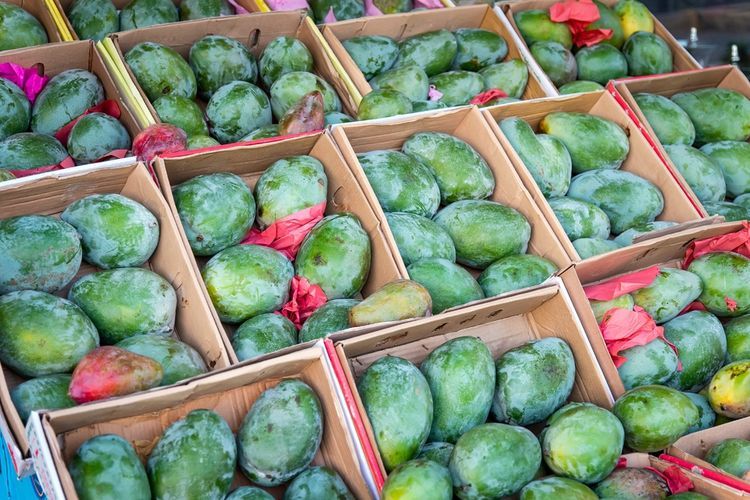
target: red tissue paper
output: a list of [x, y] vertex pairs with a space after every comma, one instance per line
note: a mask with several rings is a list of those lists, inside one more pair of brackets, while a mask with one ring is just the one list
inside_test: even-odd
[[550, 19], [555, 22], [565, 23], [568, 27], [573, 37], [573, 42], [577, 47], [594, 45], [612, 37], [613, 31], [609, 29], [586, 29], [590, 24], [596, 21], [600, 18], [599, 10], [592, 0], [564, 0], [566, 1], [554, 4], [550, 9]]
[[495, 99], [503, 98], [508, 96], [505, 92], [496, 88], [491, 89], [481, 93], [472, 98], [469, 104], [481, 106]]
[[270, 247], [282, 253], [293, 261], [304, 238], [323, 217], [326, 206], [325, 201], [316, 205], [287, 216], [276, 221], [263, 231], [253, 227], [240, 244], [252, 244]]
[[743, 228], [738, 231], [715, 237], [694, 241], [688, 248], [686, 252], [682, 267], [687, 268], [692, 261], [708, 253], [719, 252], [723, 251], [737, 253], [750, 258], [750, 224], [746, 221], [742, 222]]
[[635, 305], [633, 310], [621, 308], [614, 308], [606, 312], [599, 327], [608, 350], [616, 367], [619, 367], [628, 360], [619, 354], [624, 350], [641, 345], [645, 345], [656, 339], [661, 338], [665, 342], [677, 353], [676, 347], [664, 338], [664, 328], [656, 325], [655, 321], [645, 310]]
[[291, 283], [290, 299], [277, 314], [284, 316], [292, 322], [298, 330], [302, 327], [303, 323], [311, 316], [313, 312], [327, 302], [327, 298], [324, 292], [320, 286], [310, 283], [306, 278], [299, 276], [294, 276]]
[[658, 266], [653, 266], [648, 268], [614, 278], [603, 283], [586, 286], [584, 290], [586, 297], [590, 300], [608, 301], [646, 287], [650, 285], [658, 276], [660, 271]]

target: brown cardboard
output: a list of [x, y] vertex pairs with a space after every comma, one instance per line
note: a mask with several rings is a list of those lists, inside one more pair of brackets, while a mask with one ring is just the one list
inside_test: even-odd
[[[486, 108], [482, 111], [488, 123], [515, 167], [524, 184], [576, 266], [589, 261], [581, 259], [530, 173], [500, 128], [498, 122], [510, 117], [519, 117], [527, 121], [536, 131], [540, 121], [550, 112], [583, 112], [614, 121], [624, 129], [629, 138], [630, 152], [621, 169], [639, 176], [650, 181], [660, 189], [664, 197], [664, 210], [656, 219], [685, 223], [703, 217], [682, 188], [663, 164], [633, 121], [627, 115], [617, 103], [613, 97], [603, 91], [547, 99], [540, 101], [515, 103], [505, 106], [497, 106]], [[618, 254], [624, 250], [620, 249], [604, 255]], [[669, 230], [675, 232], [683, 228], [678, 226]]]
[[[654, 33], [662, 38], [671, 49], [673, 56], [673, 71], [677, 72], [682, 71], [698, 69], [701, 67], [688, 51], [684, 48], [657, 18], [652, 14], [654, 25]], [[514, 16], [516, 13], [527, 10], [538, 9], [547, 10], [559, 0], [521, 0], [519, 1], [508, 1], [500, 3], [500, 7], [513, 27], [525, 49], [528, 51], [528, 47], [525, 42], [515, 21]], [[619, 1], [617, 0], [602, 0], [602, 3], [611, 8]], [[547, 77], [548, 83], [551, 84], [551, 80]]]
[[[475, 5], [444, 9], [420, 11], [376, 17], [370, 17], [338, 22], [324, 25], [320, 31], [362, 96], [366, 95], [373, 90], [341, 42], [356, 36], [371, 35], [381, 35], [390, 37], [398, 41], [423, 33], [440, 29], [455, 30], [459, 28], [481, 28], [495, 32], [504, 38], [508, 46], [508, 54], [505, 60], [520, 58], [526, 62], [525, 54], [520, 50], [506, 25], [498, 18], [496, 13], [488, 5]], [[528, 84], [522, 96], [523, 100], [548, 96], [534, 74], [529, 70]]]
[[[13, 4], [22, 8], [37, 19], [43, 26], [48, 36], [49, 43], [55, 43], [64, 41], [54, 21], [52, 14], [42, 0], [2, 0], [8, 3]], [[0, 51], [4, 55], [7, 51]]]
[[[313, 347], [274, 360], [227, 370], [195, 380], [186, 385], [169, 388], [158, 394], [149, 394], [129, 397], [126, 404], [111, 402], [89, 411], [79, 408], [44, 413], [40, 414], [46, 444], [49, 448], [53, 467], [42, 474], [52, 478], [59, 477], [59, 483], [66, 498], [72, 500], [77, 498], [71, 478], [66, 466], [77, 449], [85, 440], [97, 435], [108, 433], [118, 434], [132, 443], [141, 458], [145, 459], [167, 427], [194, 409], [207, 409], [217, 412], [226, 420], [233, 432], [237, 432], [245, 415], [262, 392], [276, 385], [283, 379], [296, 378], [308, 384], [318, 395], [324, 415], [323, 437], [320, 448], [313, 461], [314, 465], [325, 465], [336, 470], [356, 497], [362, 499], [369, 498], [367, 486], [358, 466], [357, 446], [346, 429], [344, 410], [336, 396], [335, 382], [325, 364], [325, 353], [320, 347]], [[232, 488], [251, 484], [237, 468]], [[270, 490], [277, 498], [281, 498], [283, 487]]]
[[560, 338], [568, 343], [574, 355], [576, 367], [576, 376], [570, 400], [591, 402], [610, 410], [614, 401], [595, 359], [585, 333], [577, 319], [566, 292], [560, 285], [559, 280], [551, 285], [506, 299], [498, 299], [429, 318], [421, 319], [405, 325], [397, 326], [336, 343], [336, 351], [347, 378], [369, 436], [369, 444], [380, 462], [381, 474], [385, 474], [371, 427], [357, 390], [356, 381], [372, 363], [386, 355], [398, 356], [418, 365], [435, 349], [449, 340], [462, 336], [476, 336], [485, 343], [495, 359], [508, 350], [521, 345], [531, 340], [552, 337]]
[[[195, 348], [205, 361], [210, 370], [229, 367], [229, 358], [198, 283], [198, 278], [189, 262], [187, 253], [168, 207], [144, 166], [139, 163], [124, 167], [107, 169], [88, 168], [80, 173], [73, 171], [62, 173], [55, 177], [48, 177], [0, 186], [0, 212], [3, 218], [32, 214], [40, 214], [58, 216], [70, 203], [92, 194], [119, 193], [141, 203], [155, 215], [160, 225], [159, 243], [154, 253], [144, 266], [160, 275], [172, 284], [177, 294], [176, 322], [174, 326], [175, 336]], [[28, 444], [24, 432], [24, 427], [9, 396], [9, 391], [26, 379], [3, 367], [0, 379], [0, 405], [16, 440], [7, 446], [18, 446], [25, 455], [28, 451]], [[99, 270], [84, 262], [71, 284], [82, 276]], [[80, 407], [79, 411], [86, 412], [103, 403], [94, 402]], [[56, 294], [65, 298], [70, 285]], [[109, 404], [118, 405], [120, 400], [114, 399]], [[148, 391], [157, 393], [162, 389]]]
[[[295, 155], [310, 155], [322, 162], [328, 178], [328, 203], [325, 214], [348, 212], [356, 215], [369, 235], [372, 246], [372, 262], [369, 277], [361, 294], [366, 297], [386, 284], [403, 276], [381, 225], [380, 219], [345, 163], [328, 132], [287, 139], [258, 145], [233, 147], [217, 151], [193, 154], [173, 158], [157, 159], [155, 169], [165, 197], [177, 224], [194, 271], [199, 275], [199, 270], [208, 259], [193, 256], [183, 230], [171, 191], [173, 187], [198, 175], [210, 173], [230, 172], [240, 176], [252, 189], [261, 174], [276, 160]], [[213, 306], [204, 283], [200, 279], [200, 285], [210, 306], [213, 316], [223, 335], [226, 347], [232, 357], [233, 363], [237, 361], [230, 340], [237, 325], [231, 325], [221, 322]], [[355, 333], [380, 327], [357, 329]], [[300, 349], [299, 345], [280, 352]]]
[[633, 98], [634, 94], [643, 93], [655, 94], [670, 98], [676, 93], [693, 91], [704, 88], [722, 88], [737, 91], [750, 99], [750, 83], [743, 73], [736, 67], [729, 65], [667, 75], [663, 75], [620, 80], [614, 82], [615, 89], [635, 115], [650, 136], [667, 165], [675, 176], [698, 205], [702, 205], [670, 158], [647, 119]]
[[190, 48], [198, 40], [209, 34], [216, 34], [230, 37], [242, 42], [258, 60], [263, 50], [269, 42], [280, 36], [289, 36], [297, 38], [306, 45], [312, 55], [314, 64], [313, 71], [333, 86], [340, 98], [345, 112], [356, 117], [357, 106], [338, 75], [320, 40], [314, 33], [315, 27], [306, 21], [306, 11], [259, 13], [166, 24], [111, 35], [118, 55], [127, 69], [128, 75], [140, 93], [154, 119], [158, 122], [158, 116], [124, 59], [124, 55], [134, 46], [145, 41], [160, 43], [170, 47], [176, 51], [187, 61]]

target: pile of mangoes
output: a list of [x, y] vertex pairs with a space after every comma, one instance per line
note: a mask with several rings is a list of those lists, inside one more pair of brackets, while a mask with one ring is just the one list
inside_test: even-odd
[[[477, 28], [462, 28], [451, 32], [445, 29], [423, 33], [398, 41], [379, 35], [359, 36], [343, 41], [343, 45], [374, 90], [365, 96], [359, 107], [358, 118], [362, 120], [468, 104], [474, 97], [486, 90], [499, 89], [506, 93], [508, 97], [495, 99], [485, 105], [519, 100], [526, 89], [528, 78], [528, 69], [521, 59], [504, 60], [508, 54], [507, 42], [495, 32]], [[443, 95], [438, 98], [431, 97], [431, 88]]]

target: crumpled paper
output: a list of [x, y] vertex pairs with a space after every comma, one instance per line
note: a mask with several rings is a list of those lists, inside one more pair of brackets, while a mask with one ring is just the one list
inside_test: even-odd
[[653, 266], [648, 268], [614, 278], [605, 282], [584, 287], [584, 293], [589, 300], [609, 301], [632, 292], [646, 287], [653, 283], [658, 276], [660, 271], [658, 266]]
[[500, 89], [493, 88], [476, 95], [469, 102], [469, 104], [481, 106], [495, 99], [503, 98], [509, 96], [505, 92]]
[[75, 163], [72, 157], [68, 156], [58, 164], [45, 166], [29, 169], [18, 169], [20, 170], [9, 169], [12, 174], [17, 178], [24, 177], [40, 173], [42, 173], [69, 168], [75, 166]]
[[552, 21], [566, 24], [571, 32], [574, 44], [579, 47], [586, 46], [591, 46], [611, 38], [613, 34], [613, 30], [607, 29], [586, 29], [590, 24], [598, 20], [600, 16], [597, 6], [590, 0], [565, 0], [550, 7], [550, 18]]
[[33, 104], [36, 98], [49, 80], [49, 77], [42, 74], [41, 65], [36, 65], [28, 68], [12, 63], [7, 62], [5, 63], [0, 63], [0, 77], [8, 80], [12, 82], [22, 89], [29, 100]]
[[307, 319], [320, 307], [328, 301], [325, 293], [320, 286], [310, 283], [306, 278], [299, 276], [294, 276], [291, 283], [290, 290], [290, 300], [284, 304], [281, 310], [277, 313], [289, 319], [295, 326], [299, 330]]
[[67, 147], [69, 135], [72, 129], [83, 116], [96, 112], [104, 113], [118, 120], [122, 113], [117, 102], [113, 100], [106, 100], [89, 108], [80, 115], [72, 120], [60, 129], [54, 134], [54, 137]]
[[323, 217], [327, 203], [324, 201], [312, 207], [300, 211], [277, 220], [262, 232], [254, 226], [240, 244], [254, 244], [274, 248], [293, 261], [304, 238]]
[[[664, 341], [678, 354], [677, 348], [664, 337], [664, 328], [657, 325], [653, 319], [645, 310], [635, 305], [633, 310], [621, 308], [613, 308], [605, 313], [599, 326], [602, 335], [608, 350], [616, 367], [622, 366], [628, 359], [619, 354], [624, 350], [641, 345], [645, 345], [657, 339]], [[681, 370], [680, 363], [677, 370]]]
[[724, 251], [737, 253], [750, 258], [750, 222], [742, 221], [743, 228], [737, 231], [716, 237], [693, 241], [686, 251], [682, 267], [687, 268], [692, 261], [705, 254]]

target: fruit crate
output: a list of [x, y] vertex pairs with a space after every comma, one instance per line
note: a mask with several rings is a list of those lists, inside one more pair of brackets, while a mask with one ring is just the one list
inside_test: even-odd
[[[108, 401], [94, 408], [74, 408], [62, 411], [34, 413], [28, 431], [35, 458], [35, 466], [44, 489], [50, 499], [77, 498], [67, 465], [78, 447], [87, 439], [102, 434], [117, 434], [131, 443], [142, 460], [148, 456], [165, 429], [191, 411], [198, 409], [212, 410], [225, 419], [234, 433], [238, 430], [246, 414], [262, 392], [287, 379], [297, 379], [309, 385], [318, 396], [323, 415], [323, 430], [322, 441], [313, 461], [313, 465], [325, 465], [337, 471], [356, 498], [370, 498], [371, 477], [367, 469], [360, 466], [361, 446], [348, 430], [349, 418], [337, 397], [337, 387], [324, 351], [319, 345], [275, 359], [241, 367], [236, 367], [196, 379], [186, 384], [168, 388], [159, 393], [132, 396], [123, 401]], [[232, 483], [232, 488], [251, 484], [237, 468]], [[282, 498], [283, 487], [268, 490], [277, 498]]]
[[[103, 57], [95, 48], [93, 42], [87, 41], [48, 44], [41, 46], [0, 52], [0, 63], [13, 63], [26, 67], [39, 66], [47, 77], [52, 77], [64, 71], [72, 69], [84, 69], [96, 75], [104, 90], [104, 96], [106, 100], [113, 100], [118, 104], [120, 111], [119, 121], [125, 128], [132, 139], [142, 130], [132, 111], [131, 104], [116, 84], [113, 75], [107, 66]], [[132, 160], [114, 159], [96, 163], [100, 166], [111, 166], [132, 163]]]
[[[402, 357], [418, 366], [435, 349], [450, 340], [460, 337], [478, 338], [488, 347], [494, 360], [510, 349], [532, 340], [551, 338], [563, 339], [569, 346], [575, 359], [576, 373], [570, 400], [590, 402], [607, 409], [612, 409], [613, 399], [585, 333], [576, 315], [569, 297], [560, 280], [556, 278], [552, 283], [529, 292], [503, 299], [497, 299], [430, 318], [421, 319], [414, 322], [342, 341], [332, 338], [329, 350], [351, 412], [359, 423], [359, 435], [368, 456], [376, 483], [380, 489], [387, 474], [357, 387], [357, 380], [373, 362], [385, 356]], [[534, 431], [542, 430], [540, 426], [533, 426]]]
[[[521, 0], [500, 2], [495, 8], [498, 12], [506, 17], [512, 27], [516, 42], [521, 45], [532, 61], [530, 67], [536, 74], [540, 81], [544, 82], [546, 87], [550, 87], [556, 91], [556, 87], [533, 58], [530, 51], [519, 30], [513, 15], [520, 12], [535, 9], [547, 10], [553, 5], [560, 2], [556, 0]], [[698, 69], [701, 67], [693, 57], [675, 38], [658, 19], [652, 14], [654, 26], [654, 33], [663, 39], [672, 51], [673, 59], [673, 71], [678, 72]], [[602, 0], [601, 3], [612, 8], [619, 0]]]
[[[144, 266], [169, 281], [177, 293], [177, 308], [174, 329], [176, 337], [190, 345], [200, 354], [209, 370], [220, 369], [229, 366], [230, 360], [192, 267], [186, 250], [169, 208], [145, 167], [135, 163], [130, 166], [104, 169], [88, 167], [35, 179], [24, 179], [0, 185], [0, 212], [5, 217], [35, 214], [57, 216], [71, 203], [91, 194], [119, 193], [142, 204], [155, 215], [160, 225], [159, 242], [155, 252]], [[10, 397], [10, 391], [26, 379], [3, 366], [0, 381], [0, 403], [4, 416], [0, 421], [0, 426], [18, 475], [24, 476], [30, 473], [29, 444], [24, 433], [24, 425]], [[72, 283], [82, 276], [95, 272], [99, 269], [84, 262]], [[80, 406], [80, 411], [85, 412], [97, 407], [97, 402]], [[69, 285], [56, 294], [66, 298]], [[119, 400], [114, 398], [110, 404], [119, 405]], [[155, 388], [150, 391], [158, 394], [161, 389]]]
[[736, 91], [750, 99], [750, 83], [745, 75], [737, 67], [727, 65], [668, 75], [619, 80], [610, 82], [608, 89], [639, 127], [678, 181], [689, 194], [696, 204], [702, 206], [700, 201], [674, 163], [670, 158], [664, 146], [659, 140], [652, 126], [635, 100], [634, 95], [641, 93], [647, 93], [669, 98], [678, 93], [694, 91], [700, 89], [716, 88]]
[[[323, 164], [328, 181], [328, 196], [325, 215], [343, 212], [352, 213], [358, 217], [371, 242], [372, 257], [369, 275], [361, 294], [366, 297], [390, 282], [399, 279], [403, 276], [375, 209], [347, 166], [328, 131], [294, 138], [275, 140], [261, 144], [224, 147], [201, 153], [190, 152], [170, 154], [156, 160], [155, 171], [165, 197], [178, 227], [194, 271], [198, 275], [209, 258], [193, 256], [171, 192], [174, 187], [198, 175], [223, 172], [237, 174], [252, 190], [262, 173], [277, 160], [296, 155], [311, 155]], [[202, 278], [200, 284], [233, 363], [238, 360], [230, 341], [238, 325], [222, 322], [209, 296]], [[253, 360], [264, 359], [311, 345], [311, 340]], [[382, 327], [382, 325], [371, 325], [345, 330], [350, 336]]]
[[[324, 25], [321, 30], [322, 34], [346, 73], [353, 82], [361, 96], [365, 96], [373, 90], [362, 72], [344, 47], [342, 42], [356, 36], [377, 35], [386, 36], [398, 41], [417, 35], [441, 29], [454, 30], [461, 28], [479, 28], [498, 33], [508, 44], [508, 54], [505, 60], [520, 59], [529, 66], [530, 56], [520, 49], [508, 25], [487, 5], [474, 5], [441, 10], [425, 11], [397, 14], [380, 17], [371, 17], [340, 22]], [[526, 99], [542, 98], [550, 95], [529, 67], [528, 83], [521, 98]]]
[[[249, 0], [248, 10], [256, 11], [261, 12], [266, 12], [287, 10], [291, 10], [294, 8], [299, 8], [299, 7], [292, 5], [292, 7], [287, 7], [281, 3], [279, 9], [273, 9], [266, 0]], [[430, 9], [435, 9], [444, 7], [446, 8], [455, 7], [456, 5], [450, 0], [440, 0], [441, 7], [427, 7]], [[368, 16], [371, 18], [376, 16]]]
[[[493, 136], [477, 107], [464, 107], [451, 110], [440, 110], [413, 116], [394, 117], [374, 122], [357, 122], [333, 127], [332, 133], [343, 156], [376, 213], [388, 243], [402, 273], [408, 277], [407, 267], [399, 251], [382, 207], [356, 155], [376, 150], [400, 150], [405, 141], [415, 134], [421, 132], [437, 132], [451, 135], [467, 143], [485, 160], [495, 179], [494, 190], [488, 199], [514, 209], [524, 216], [532, 228], [527, 253], [546, 258], [563, 271], [570, 265], [570, 260], [546, 220], [521, 182], [511, 163]], [[480, 271], [467, 268], [474, 277], [478, 276]]]
[[[55, 10], [50, 8], [45, 1], [39, 0], [5, 0], [6, 3], [20, 7], [37, 19], [44, 29], [48, 39], [48, 43], [54, 43], [68, 40], [60, 31], [56, 23], [55, 18], [58, 14]], [[0, 53], [5, 52], [0, 49]], [[3, 37], [7, 36], [5, 33]]]
[[[612, 121], [624, 130], [629, 143], [629, 152], [619, 170], [636, 175], [648, 181], [661, 191], [664, 201], [664, 208], [656, 220], [673, 221], [679, 225], [642, 235], [641, 239], [680, 230], [706, 215], [666, 167], [633, 120], [621, 108], [613, 97], [604, 91], [552, 98], [533, 102], [512, 104], [487, 108], [482, 111], [487, 122], [504, 149], [529, 192], [573, 262], [579, 265], [592, 259], [582, 259], [523, 161], [499, 126], [499, 122], [507, 118], [518, 117], [527, 122], [534, 131], [538, 131], [540, 122], [547, 114], [555, 112], [584, 113]], [[618, 255], [627, 251], [620, 247], [602, 255]]]

